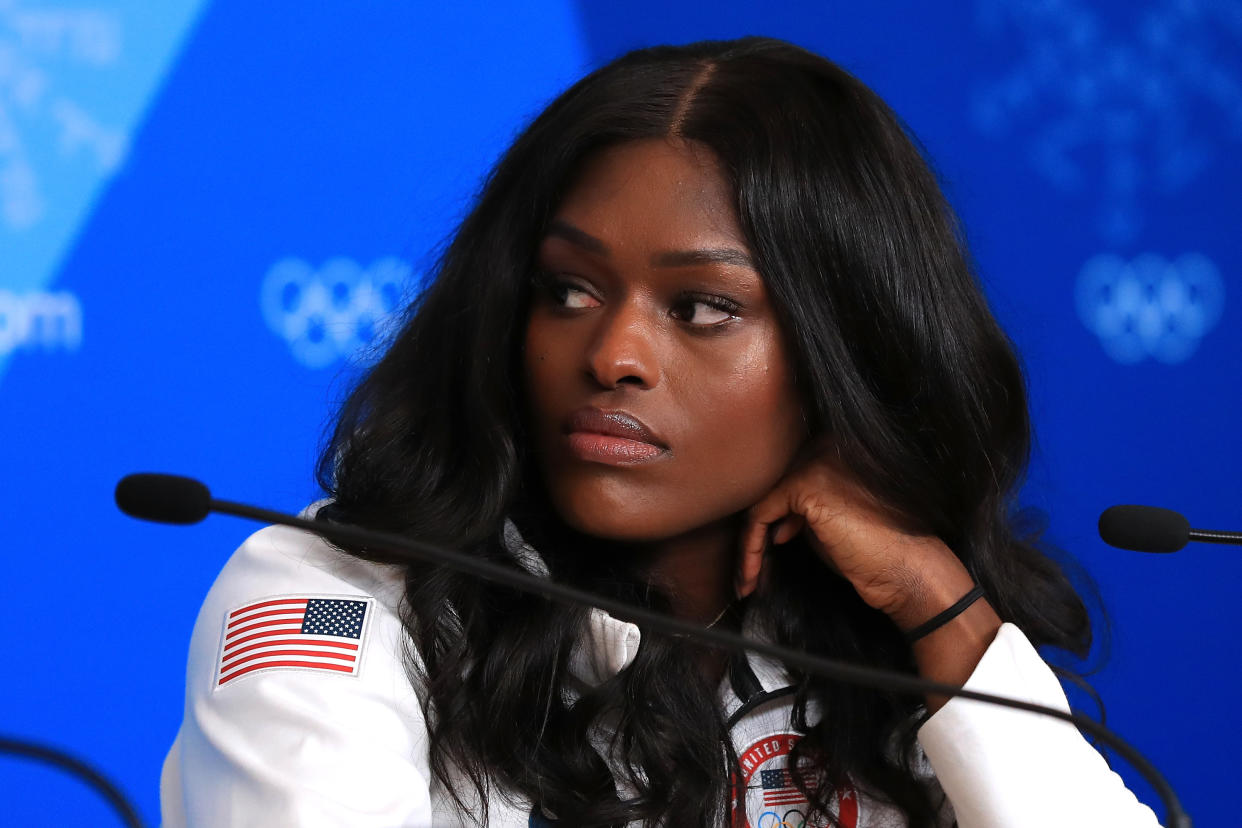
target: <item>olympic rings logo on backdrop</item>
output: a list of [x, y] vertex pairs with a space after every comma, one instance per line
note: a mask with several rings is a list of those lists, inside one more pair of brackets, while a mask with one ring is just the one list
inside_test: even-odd
[[1128, 262], [1115, 255], [1102, 254], [1089, 259], [1081, 269], [1076, 287], [1076, 307], [1082, 323], [1098, 337], [1106, 353], [1117, 362], [1125, 364], [1138, 363], [1149, 357], [1168, 364], [1182, 363], [1193, 354], [1201, 340], [1218, 322], [1224, 307], [1224, 283], [1215, 265], [1202, 254], [1184, 254], [1171, 262], [1156, 254], [1143, 254]]
[[382, 340], [387, 336], [401, 309], [411, 270], [408, 264], [396, 258], [383, 258], [365, 269], [351, 259], [337, 256], [317, 269], [299, 258], [286, 258], [272, 265], [263, 280], [260, 293], [260, 306], [265, 322], [274, 333], [286, 341], [295, 359], [308, 368], [322, 368], [357, 354], [364, 348]]

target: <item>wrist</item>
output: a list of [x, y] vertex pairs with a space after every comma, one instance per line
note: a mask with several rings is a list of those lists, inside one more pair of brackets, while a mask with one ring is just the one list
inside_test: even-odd
[[[926, 679], [960, 687], [967, 682], [985, 652], [995, 639], [1002, 622], [986, 599], [986, 597], [975, 602], [962, 613], [913, 643], [911, 647], [918, 673]], [[926, 700], [929, 712], [935, 713], [947, 700], [943, 696], [929, 695]]]
[[977, 601], [983, 598], [984, 594], [981, 586], [976, 585], [961, 598], [947, 609], [933, 616], [913, 629], [905, 631], [907, 641], [912, 644], [950, 623], [954, 619], [965, 612]]
[[[888, 569], [884, 582], [871, 581], [872, 590], [859, 592], [870, 605], [884, 612], [903, 633], [909, 633], [952, 607], [977, 586], [965, 566], [945, 544], [936, 538], [919, 538], [915, 548], [908, 547], [900, 566]], [[1002, 623], [985, 596], [972, 602], [959, 613], [910, 644], [918, 673], [928, 679], [958, 686], [964, 684], [995, 637]], [[946, 702], [944, 697], [930, 696], [926, 699], [929, 712], [935, 712]]]
[[902, 588], [893, 590], [889, 601], [880, 608], [903, 633], [909, 633], [952, 607], [976, 586], [973, 578], [958, 558], [939, 539], [930, 539], [916, 556], [907, 557]]

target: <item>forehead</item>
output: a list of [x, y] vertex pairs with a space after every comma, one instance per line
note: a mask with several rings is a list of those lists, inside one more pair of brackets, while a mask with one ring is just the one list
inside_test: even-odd
[[616, 245], [646, 240], [675, 246], [725, 242], [744, 247], [746, 243], [737, 215], [735, 193], [713, 152], [705, 144], [674, 138], [654, 138], [628, 142], [607, 148], [590, 157], [572, 183], [556, 214], [558, 218]]

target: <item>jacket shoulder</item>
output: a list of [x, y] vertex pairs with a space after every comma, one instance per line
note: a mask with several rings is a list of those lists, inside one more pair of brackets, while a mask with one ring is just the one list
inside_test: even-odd
[[187, 692], [190, 696], [219, 692], [254, 675], [280, 671], [307, 673], [317, 678], [328, 675], [368, 678], [397, 678], [408, 686], [404, 661], [407, 648], [399, 613], [404, 585], [401, 568], [362, 561], [341, 551], [309, 532], [282, 526], [268, 526], [252, 534], [229, 558], [204, 600], [193, 631], [187, 674]]
[[427, 736], [420, 701], [407, 673], [409, 647], [399, 613], [404, 585], [401, 569], [355, 559], [308, 532], [284, 527], [267, 527], [250, 536], [229, 559], [207, 595], [193, 630], [187, 667], [185, 717], [176, 743], [166, 763], [161, 795], [166, 825], [229, 824], [242, 814], [248, 822], [270, 817], [268, 824], [364, 825], [425, 824], [430, 811]]

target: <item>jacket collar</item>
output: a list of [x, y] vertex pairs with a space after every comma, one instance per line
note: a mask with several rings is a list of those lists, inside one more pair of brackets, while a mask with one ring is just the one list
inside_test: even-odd
[[[597, 608], [591, 608], [584, 632], [577, 640], [569, 658], [568, 668], [571, 675], [588, 686], [597, 686], [629, 666], [637, 654], [641, 637], [639, 629], [636, 625], [620, 620]], [[551, 578], [546, 562], [536, 549], [524, 540], [515, 524], [510, 520], [506, 520], [503, 532], [504, 544], [519, 565], [529, 573], [538, 577]]]

